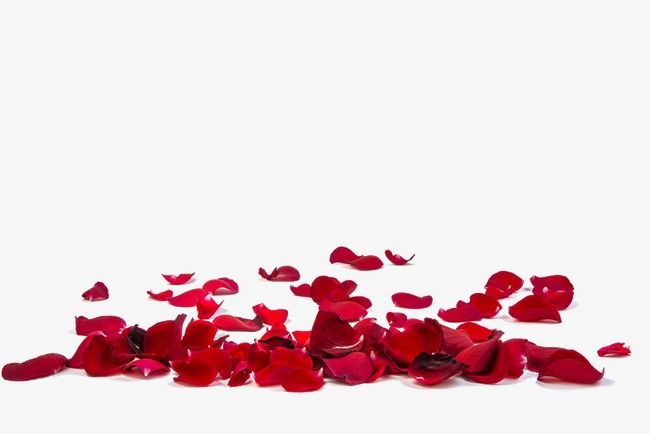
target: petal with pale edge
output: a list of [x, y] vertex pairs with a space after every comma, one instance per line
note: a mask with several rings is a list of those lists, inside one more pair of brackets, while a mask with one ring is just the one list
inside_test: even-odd
[[257, 316], [252, 319], [248, 319], [230, 315], [219, 315], [212, 320], [213, 324], [220, 330], [229, 331], [233, 331], [252, 332], [260, 330], [263, 325], [262, 319]]
[[193, 277], [194, 273], [184, 273], [182, 274], [172, 275], [166, 274], [162, 274], [163, 278], [172, 285], [179, 285], [187, 283], [192, 277]]
[[146, 292], [150, 297], [156, 300], [161, 301], [166, 301], [173, 297], [173, 291], [171, 290], [166, 290], [156, 293], [150, 290]]
[[209, 280], [205, 282], [202, 288], [213, 295], [230, 295], [238, 293], [239, 290], [238, 285], [234, 280], [225, 277], [221, 277], [221, 278]]
[[508, 271], [499, 271], [491, 276], [485, 284], [486, 294], [498, 299], [507, 297], [522, 288], [524, 281], [520, 277], [513, 273]]
[[125, 372], [131, 372], [135, 371], [140, 373], [142, 376], [146, 377], [166, 374], [169, 370], [168, 366], [156, 360], [150, 359], [139, 359], [131, 362], [126, 365], [124, 369]]

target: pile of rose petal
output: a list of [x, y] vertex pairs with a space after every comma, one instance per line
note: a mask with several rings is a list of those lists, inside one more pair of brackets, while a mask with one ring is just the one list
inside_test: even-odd
[[[460, 300], [455, 307], [439, 310], [438, 315], [443, 321], [462, 323], [454, 328], [430, 318], [414, 319], [401, 312], [388, 312], [385, 325], [367, 316], [373, 302], [365, 296], [352, 295], [358, 286], [352, 280], [341, 281], [331, 276], [319, 276], [311, 282], [288, 287], [294, 295], [310, 299], [319, 306], [311, 330], [287, 330], [288, 310], [269, 308], [263, 304], [252, 306], [251, 318], [217, 314], [221, 303], [214, 296], [232, 296], [240, 292], [237, 282], [225, 277], [209, 280], [200, 287], [178, 292], [169, 289], [161, 292], [147, 291], [151, 298], [174, 306], [196, 308], [196, 319], [187, 320], [185, 313], [145, 328], [129, 325], [119, 316], [76, 317], [76, 333], [84, 337], [72, 357], [50, 353], [19, 363], [11, 363], [3, 366], [2, 375], [5, 380], [21, 381], [50, 376], [66, 368], [83, 369], [89, 376], [109, 376], [121, 374], [142, 378], [175, 373], [174, 382], [192, 386], [206, 386], [222, 383], [232, 387], [253, 383], [259, 386], [279, 386], [291, 392], [313, 391], [323, 387], [325, 378], [351, 385], [375, 382], [379, 377], [397, 375], [408, 376], [421, 385], [434, 386], [457, 376], [473, 382], [492, 384], [521, 377], [525, 369], [537, 373], [539, 381], [560, 381], [584, 384], [597, 383], [605, 372], [596, 368], [580, 353], [571, 349], [541, 346], [522, 338], [504, 339], [503, 332], [473, 322], [494, 317], [502, 308], [501, 302], [522, 288], [524, 280], [511, 272], [499, 271], [486, 280], [485, 291], [471, 294], [466, 301]], [[532, 294], [509, 306], [509, 315], [520, 321], [561, 322], [560, 312], [572, 304], [574, 285], [564, 276], [531, 277]], [[375, 255], [358, 255], [345, 246], [332, 251], [329, 261], [365, 271], [383, 268], [383, 261]], [[398, 308], [421, 309], [431, 307], [432, 296], [399, 292], [392, 295], [392, 301]], [[301, 278], [298, 270], [290, 266], [280, 266], [270, 271], [260, 268], [258, 274], [269, 281], [294, 282]], [[239, 343], [229, 340], [227, 334], [217, 337], [217, 332], [242, 331], [255, 332], [265, 328], [262, 338]], [[109, 299], [108, 288], [100, 281], [81, 295], [88, 301], [99, 301]], [[625, 356], [631, 354], [628, 346], [618, 342], [599, 349], [598, 356]], [[193, 273], [163, 276], [171, 286], [192, 283]], [[404, 266], [412, 261], [386, 249], [385, 256], [395, 266]]]

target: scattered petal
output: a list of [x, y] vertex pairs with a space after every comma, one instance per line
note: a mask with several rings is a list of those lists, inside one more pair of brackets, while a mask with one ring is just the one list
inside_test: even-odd
[[162, 274], [163, 278], [172, 285], [179, 285], [187, 283], [192, 277], [193, 277], [194, 273], [183, 273], [185, 274], [171, 275]]
[[197, 309], [197, 314], [200, 319], [208, 319], [212, 317], [218, 310], [223, 302], [219, 303], [216, 302], [211, 295], [207, 295], [200, 299], [196, 305]]
[[598, 382], [604, 375], [604, 371], [599, 371], [591, 365], [587, 359], [578, 352], [573, 350], [559, 349], [551, 354], [547, 361], [546, 365], [539, 371], [538, 378], [539, 381], [547, 381], [550, 379], [556, 379], [567, 382], [582, 384], [592, 384]]
[[107, 335], [121, 332], [126, 327], [126, 323], [122, 318], [115, 316], [101, 316], [93, 318], [87, 318], [84, 316], [75, 317], [75, 324], [76, 334], [85, 336], [97, 331], [101, 332]]
[[306, 284], [301, 284], [297, 286], [290, 285], [290, 288], [294, 295], [304, 297], [310, 297], [311, 295], [311, 287], [310, 285], [305, 283]]
[[391, 262], [395, 265], [405, 265], [407, 264], [414, 258], [415, 254], [412, 255], [409, 259], [405, 259], [405, 258], [398, 254], [393, 254], [390, 250], [386, 250], [385, 253], [386, 256], [389, 260]]
[[599, 349], [597, 353], [600, 357], [613, 356], [627, 356], [631, 354], [631, 350], [630, 350], [629, 346], [625, 346], [625, 344], [621, 342], [617, 342], [603, 347]]
[[87, 374], [91, 376], [109, 376], [122, 372], [126, 365], [136, 357], [132, 354], [121, 353], [116, 351], [108, 338], [100, 334], [91, 337], [83, 356], [83, 367]]
[[569, 307], [573, 299], [574, 291], [573, 285], [566, 276], [560, 275], [553, 275], [551, 276], [541, 277], [533, 276], [530, 280], [533, 286], [533, 294], [544, 297], [558, 310], [563, 310]]
[[358, 351], [364, 344], [363, 334], [351, 327], [348, 322], [343, 321], [335, 314], [331, 312], [319, 311], [317, 314], [311, 330], [309, 351], [313, 356], [320, 357], [324, 355], [333, 356], [342, 356], [351, 352]]
[[408, 318], [406, 314], [398, 312], [388, 312], [386, 315], [387, 323], [392, 327], [401, 328], [405, 327]]
[[367, 310], [359, 304], [353, 301], [348, 300], [335, 302], [328, 299], [323, 299], [319, 305], [319, 310], [335, 313], [342, 321], [359, 321], [367, 315]]
[[479, 309], [481, 313], [484, 318], [491, 318], [495, 316], [502, 308], [501, 304], [499, 303], [497, 299], [489, 295], [481, 293], [475, 293], [470, 296], [470, 303]]
[[483, 317], [481, 310], [472, 304], [463, 302], [462, 301], [458, 303], [457, 307], [448, 309], [439, 309], [438, 316], [445, 321], [450, 322], [480, 321]]
[[406, 308], [413, 309], [418, 309], [427, 308], [431, 306], [433, 301], [432, 296], [428, 295], [424, 296], [417, 296], [409, 293], [403, 292], [399, 292], [392, 295], [391, 299], [396, 307]]
[[509, 308], [509, 314], [514, 318], [520, 321], [532, 322], [549, 320], [550, 321], [561, 322], [561, 318], [559, 313], [553, 305], [545, 298], [541, 296], [532, 294], [524, 298]]
[[82, 293], [82, 297], [86, 300], [91, 301], [98, 301], [105, 300], [109, 298], [109, 294], [107, 286], [102, 282], [97, 281], [94, 286]]
[[2, 369], [2, 378], [9, 381], [26, 381], [51, 376], [66, 368], [68, 360], [64, 355], [53, 353], [49, 353], [28, 360], [20, 363], [10, 363], [5, 365]]
[[475, 343], [485, 342], [493, 337], [495, 330], [487, 328], [473, 322], [465, 322], [457, 327], [457, 330], [460, 330], [466, 333], [471, 339]]
[[253, 319], [248, 319], [224, 314], [214, 318], [212, 322], [219, 330], [230, 331], [235, 331], [252, 332], [260, 330], [264, 324], [259, 316], [257, 316]]
[[373, 255], [358, 255], [353, 252], [347, 247], [338, 247], [330, 254], [330, 263], [341, 263], [349, 265], [358, 270], [367, 271], [379, 269], [384, 265], [381, 259]]
[[169, 304], [178, 307], [195, 307], [199, 301], [206, 297], [206, 291], [202, 288], [197, 288], [195, 289], [188, 290], [178, 295], [172, 297], [167, 300]]
[[514, 273], [506, 271], [499, 271], [491, 276], [485, 284], [486, 294], [487, 294], [497, 299], [505, 298], [522, 288], [524, 281]]
[[208, 386], [214, 382], [218, 374], [217, 368], [210, 362], [201, 358], [192, 358], [178, 370], [179, 375], [173, 379], [176, 382], [183, 383], [194, 386], [203, 387]]
[[225, 277], [221, 277], [221, 278], [209, 280], [205, 282], [202, 288], [213, 295], [230, 295], [238, 293], [239, 289], [238, 284], [234, 280]]
[[173, 297], [173, 291], [171, 290], [165, 290], [158, 293], [154, 293], [154, 292], [150, 290], [146, 292], [150, 297], [156, 300], [161, 301], [166, 301]]
[[270, 274], [266, 272], [263, 268], [259, 267], [259, 272], [260, 276], [267, 280], [277, 282], [291, 282], [300, 280], [300, 275], [299, 271], [295, 268], [291, 266], [286, 265], [284, 266], [276, 267]]
[[273, 326], [277, 324], [283, 324], [286, 322], [288, 315], [288, 311], [285, 309], [278, 309], [274, 310], [267, 307], [262, 303], [260, 303], [252, 307], [255, 314], [261, 319], [263, 323], [268, 325]]
[[191, 350], [200, 350], [209, 348], [217, 332], [217, 327], [210, 321], [200, 319], [189, 322], [181, 341], [183, 346]]

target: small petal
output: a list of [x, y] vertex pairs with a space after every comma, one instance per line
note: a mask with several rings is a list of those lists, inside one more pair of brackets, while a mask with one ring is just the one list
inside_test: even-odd
[[475, 293], [470, 296], [470, 303], [479, 309], [484, 318], [492, 318], [503, 308], [496, 298], [482, 293]]
[[98, 301], [105, 300], [109, 298], [109, 294], [107, 286], [102, 282], [96, 282], [93, 287], [83, 292], [82, 297], [86, 300], [91, 301]]
[[573, 299], [574, 291], [573, 285], [567, 277], [562, 275], [553, 275], [551, 276], [541, 277], [533, 276], [530, 280], [533, 286], [533, 294], [544, 297], [558, 310], [563, 310], [569, 307]]
[[625, 346], [625, 344], [621, 342], [617, 342], [603, 347], [599, 349], [597, 353], [600, 357], [613, 356], [627, 356], [631, 354], [631, 350], [630, 350], [629, 346]]
[[173, 297], [173, 291], [171, 290], [165, 290], [158, 293], [154, 293], [154, 292], [150, 290], [146, 292], [150, 297], [156, 300], [161, 301], [166, 301]]
[[306, 284], [301, 284], [297, 286], [290, 285], [290, 288], [294, 295], [304, 297], [310, 297], [311, 290], [311, 286], [310, 285], [305, 283]]
[[221, 278], [209, 280], [205, 282], [202, 288], [213, 295], [230, 295], [238, 293], [239, 290], [238, 285], [234, 280], [225, 277], [221, 277]]
[[469, 303], [459, 302], [457, 307], [449, 309], [439, 309], [438, 316], [445, 321], [450, 322], [480, 321], [483, 317], [481, 310], [472, 304]]
[[207, 349], [211, 344], [217, 332], [217, 327], [212, 322], [200, 319], [189, 322], [181, 341], [183, 346], [191, 350]]
[[266, 272], [263, 268], [259, 267], [259, 272], [260, 276], [267, 280], [271, 281], [280, 282], [291, 282], [300, 280], [300, 275], [299, 271], [295, 268], [291, 266], [286, 265], [284, 266], [276, 267], [270, 274]]
[[274, 310], [267, 307], [262, 303], [260, 303], [252, 307], [255, 314], [261, 319], [263, 323], [268, 325], [273, 326], [277, 324], [283, 324], [286, 322], [288, 315], [288, 311], [285, 309], [278, 309]]
[[341, 263], [349, 265], [358, 270], [366, 271], [380, 269], [383, 265], [381, 259], [373, 255], [358, 255], [353, 252], [347, 247], [338, 247], [330, 254], [330, 263]]
[[187, 283], [192, 277], [193, 277], [194, 273], [183, 273], [185, 274], [171, 275], [162, 274], [163, 278], [172, 285], [179, 285]]
[[486, 294], [498, 299], [505, 298], [522, 288], [524, 281], [514, 273], [506, 271], [499, 271], [491, 276], [485, 284]]
[[408, 319], [407, 315], [403, 313], [397, 312], [388, 312], [386, 315], [387, 323], [392, 327], [400, 328], [404, 328]]
[[125, 366], [124, 371], [138, 371], [142, 376], [146, 377], [165, 374], [170, 371], [167, 366], [156, 360], [150, 359], [140, 359], [132, 361]]
[[431, 295], [421, 296], [417, 296], [409, 293], [403, 292], [399, 292], [392, 295], [391, 299], [396, 307], [406, 308], [413, 309], [418, 309], [427, 308], [431, 306], [433, 301]]
[[196, 305], [197, 309], [197, 314], [200, 319], [208, 319], [212, 317], [218, 310], [223, 303], [222, 300], [220, 304], [216, 302], [211, 295], [207, 295], [200, 299]]
[[405, 258], [398, 254], [394, 254], [390, 251], [392, 250], [387, 250], [386, 249], [385, 254], [389, 261], [395, 265], [405, 265], [411, 261], [414, 257], [414, 253], [409, 259], [405, 259]]

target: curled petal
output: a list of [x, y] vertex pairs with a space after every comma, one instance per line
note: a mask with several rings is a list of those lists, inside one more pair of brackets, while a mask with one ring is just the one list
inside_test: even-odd
[[335, 356], [341, 356], [351, 352], [358, 351], [363, 345], [364, 341], [363, 334], [351, 327], [349, 323], [341, 320], [337, 315], [331, 312], [319, 311], [316, 316], [311, 332], [309, 350], [312, 355], [319, 357], [324, 355]]
[[437, 352], [441, 349], [443, 340], [443, 333], [440, 324], [435, 320], [426, 317], [425, 320], [409, 323], [403, 332], [392, 328], [386, 335], [383, 341], [386, 350], [393, 360], [403, 366], [408, 366], [420, 353], [433, 353]]
[[403, 292], [399, 292], [392, 295], [391, 299], [396, 307], [406, 308], [413, 309], [420, 309], [430, 307], [432, 304], [432, 298], [430, 295], [422, 296], [417, 296], [409, 293]]
[[161, 301], [166, 301], [173, 297], [173, 291], [171, 290], [165, 290], [158, 293], [154, 293], [154, 292], [150, 290], [146, 292], [150, 297], [156, 300]]
[[288, 315], [288, 311], [285, 309], [271, 309], [267, 307], [262, 303], [260, 303], [252, 307], [255, 314], [261, 319], [263, 323], [268, 325], [273, 326], [277, 324], [283, 324], [286, 322]]
[[455, 357], [458, 354], [465, 349], [472, 346], [473, 342], [467, 333], [442, 325], [441, 328], [443, 335], [443, 344], [441, 349], [443, 353], [445, 353]]
[[479, 309], [481, 313], [484, 318], [492, 318], [503, 308], [496, 298], [482, 293], [475, 293], [470, 296], [470, 303]]
[[349, 265], [356, 269], [366, 271], [380, 269], [383, 265], [381, 259], [373, 255], [358, 255], [353, 252], [347, 247], [338, 247], [330, 254], [330, 263], [341, 263]]
[[509, 314], [514, 318], [520, 321], [532, 322], [549, 320], [550, 321], [561, 322], [561, 318], [559, 313], [553, 305], [545, 298], [541, 296], [532, 294], [524, 298], [509, 308]]
[[526, 367], [530, 371], [539, 373], [548, 362], [551, 355], [562, 348], [556, 347], [546, 347], [540, 346], [528, 341], [524, 343], [525, 355], [527, 360]]
[[53, 353], [49, 353], [28, 360], [20, 363], [9, 363], [2, 368], [2, 378], [9, 381], [26, 381], [45, 377], [53, 375], [65, 369], [68, 360], [64, 355]]
[[102, 332], [97, 331], [89, 334], [84, 338], [78, 347], [74, 354], [68, 361], [67, 366], [71, 368], [78, 369], [83, 369], [83, 360], [84, 354], [87, 348], [91, 341], [93, 336], [98, 335], [103, 335]]
[[206, 291], [202, 288], [196, 288], [184, 292], [178, 295], [172, 297], [167, 300], [169, 304], [178, 307], [192, 307], [196, 306], [198, 302], [206, 296]]
[[334, 378], [351, 385], [360, 384], [366, 382], [374, 372], [374, 368], [370, 358], [365, 352], [352, 352], [340, 358], [322, 359], [327, 368], [329, 374]]
[[290, 284], [290, 288], [294, 295], [304, 297], [310, 297], [311, 295], [311, 285], [304, 283], [306, 284], [301, 284], [297, 286], [291, 285]]
[[197, 309], [197, 314], [200, 319], [208, 319], [212, 317], [218, 310], [223, 302], [218, 303], [214, 300], [212, 296], [208, 295], [200, 299], [196, 305]]
[[403, 313], [397, 312], [388, 312], [386, 315], [387, 323], [392, 327], [400, 328], [404, 328], [408, 319], [407, 315]]
[[292, 332], [292, 335], [296, 343], [296, 347], [300, 348], [305, 347], [308, 345], [311, 333], [311, 331], [297, 331], [297, 330]]
[[158, 375], [162, 375], [170, 371], [167, 366], [156, 360], [150, 359], [139, 359], [133, 361], [129, 363], [125, 366], [124, 371], [137, 371], [145, 377], [153, 376]]
[[487, 328], [473, 322], [465, 322], [457, 327], [457, 330], [460, 330], [466, 333], [471, 339], [475, 343], [484, 342], [492, 338], [494, 334], [495, 330]]
[[627, 356], [631, 354], [631, 350], [630, 350], [629, 346], [625, 346], [625, 344], [621, 342], [617, 342], [603, 347], [599, 349], [597, 353], [600, 357], [613, 356]]
[[121, 353], [116, 351], [108, 338], [100, 334], [93, 335], [83, 355], [83, 367], [87, 374], [91, 376], [110, 376], [122, 372], [125, 367], [135, 356], [132, 354]]
[[353, 261], [359, 258], [360, 256], [356, 254], [350, 249], [344, 246], [340, 246], [333, 250], [331, 254], [329, 259], [330, 263], [341, 263], [348, 264]]
[[291, 282], [300, 280], [300, 275], [299, 271], [295, 268], [291, 266], [286, 265], [284, 266], [276, 267], [270, 274], [266, 272], [263, 268], [259, 267], [259, 272], [260, 276], [267, 280], [271, 281], [280, 282]]
[[142, 357], [153, 358], [159, 360], [173, 360], [186, 358], [186, 351], [181, 344], [182, 332], [182, 328], [186, 315], [182, 314], [177, 316], [176, 320], [167, 320], [156, 323], [146, 330], [143, 340], [143, 353]]
[[604, 371], [599, 371], [591, 365], [587, 359], [578, 352], [573, 350], [559, 349], [550, 356], [546, 364], [539, 372], [538, 377], [538, 381], [547, 381], [552, 378], [568, 382], [583, 384], [592, 384], [598, 382], [604, 375]]
[[527, 361], [526, 352], [526, 346], [527, 340], [523, 339], [511, 339], [503, 342], [503, 346], [505, 349], [508, 356], [508, 377], [513, 378], [519, 378], [522, 374]]
[[217, 332], [217, 327], [212, 322], [199, 319], [200, 320], [191, 321], [188, 325], [182, 338], [181, 342], [183, 346], [191, 350], [207, 349], [211, 344]]
[[202, 288], [213, 295], [231, 295], [239, 292], [238, 284], [234, 280], [225, 277], [221, 277], [221, 278], [209, 280], [205, 282]]
[[523, 284], [523, 279], [511, 272], [507, 271], [499, 271], [491, 276], [485, 284], [486, 294], [498, 299], [507, 297], [522, 288]]
[[253, 319], [249, 319], [228, 315], [219, 315], [213, 319], [213, 323], [219, 330], [230, 331], [238, 331], [251, 332], [260, 330], [263, 325], [261, 318], [257, 316]]
[[293, 392], [306, 392], [318, 390], [324, 386], [324, 378], [322, 369], [317, 371], [304, 369], [297, 369], [283, 381], [281, 385], [286, 391]]
[[481, 310], [472, 304], [468, 303], [460, 302], [457, 307], [449, 309], [439, 309], [438, 316], [445, 321], [450, 322], [480, 321], [483, 317]]
[[126, 327], [126, 323], [122, 318], [115, 316], [101, 316], [93, 318], [87, 318], [83, 316], [75, 317], [75, 326], [77, 335], [81, 335], [85, 336], [97, 331], [101, 332], [107, 335], [121, 332]]
[[325, 299], [319, 303], [319, 310], [335, 313], [342, 321], [359, 321], [367, 315], [367, 310], [362, 306], [356, 302], [347, 300], [335, 302], [328, 299]]
[[420, 353], [409, 366], [407, 371], [409, 376], [414, 379], [419, 383], [427, 386], [431, 386], [439, 384], [448, 379], [462, 372], [467, 366], [458, 362], [450, 355], [439, 353], [430, 354], [426, 353]]
[[104, 300], [109, 298], [109, 294], [107, 286], [102, 282], [97, 281], [94, 286], [82, 293], [82, 297], [86, 300], [91, 301], [99, 301]]
[[184, 273], [182, 274], [174, 275], [170, 275], [162, 274], [163, 278], [172, 285], [179, 285], [187, 283], [192, 277], [193, 277], [194, 273]]
[[563, 310], [570, 306], [573, 299], [574, 289], [573, 285], [566, 276], [560, 275], [553, 275], [551, 276], [541, 277], [533, 276], [530, 280], [533, 285], [533, 294], [544, 297], [558, 310]]
[[328, 298], [334, 301], [340, 301], [348, 299], [351, 293], [356, 289], [357, 285], [355, 282], [349, 280], [342, 282], [333, 277], [327, 276], [318, 276], [312, 283], [310, 289], [310, 295], [316, 303], [320, 303], [323, 299]]
[[247, 362], [242, 361], [237, 364], [232, 373], [229, 380], [228, 385], [230, 387], [237, 387], [243, 385], [248, 382], [249, 379], [252, 372]]
[[394, 254], [390, 251], [392, 250], [387, 250], [386, 249], [385, 254], [389, 261], [395, 265], [405, 265], [411, 261], [414, 257], [414, 253], [409, 259], [405, 259], [405, 258], [398, 254]]

